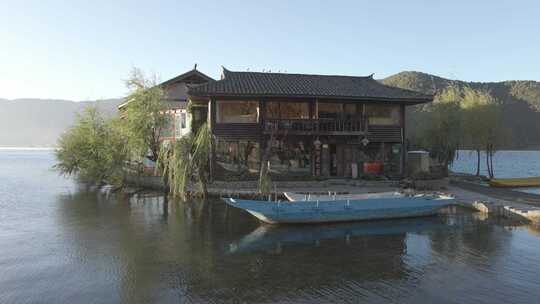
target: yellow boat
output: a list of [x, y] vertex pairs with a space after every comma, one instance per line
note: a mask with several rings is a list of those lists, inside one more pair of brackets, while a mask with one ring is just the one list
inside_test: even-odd
[[518, 178], [496, 179], [491, 179], [488, 184], [492, 187], [506, 187], [510, 188], [521, 187], [540, 187], [540, 177], [529, 177], [525, 178]]

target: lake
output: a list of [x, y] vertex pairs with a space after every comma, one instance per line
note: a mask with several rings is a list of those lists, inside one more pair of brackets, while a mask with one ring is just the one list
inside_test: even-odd
[[[540, 175], [540, 151], [500, 151], [495, 154], [493, 162], [495, 177], [498, 178], [536, 177]], [[475, 151], [460, 150], [458, 156], [451, 167], [452, 171], [472, 174], [476, 174], [476, 169], [477, 161]], [[485, 153], [481, 153], [481, 174], [488, 176], [487, 175]], [[540, 188], [519, 188], [514, 190], [540, 194]]]
[[141, 193], [131, 198], [121, 195], [102, 193], [85, 187], [50, 170], [55, 158], [51, 151], [0, 150], [0, 303], [334, 303], [418, 303], [536, 303], [540, 297], [540, 227], [515, 223], [451, 207], [440, 217], [330, 225], [272, 227], [261, 225], [246, 213], [227, 207], [218, 201], [182, 203], [164, 202], [163, 197], [155, 193]]

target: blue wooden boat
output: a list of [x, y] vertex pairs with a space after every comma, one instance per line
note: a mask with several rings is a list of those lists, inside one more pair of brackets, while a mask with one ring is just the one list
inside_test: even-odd
[[360, 199], [346, 200], [302, 201], [289, 202], [247, 200], [228, 198], [222, 199], [229, 205], [247, 211], [258, 219], [268, 224], [345, 222], [354, 221], [413, 217], [435, 215], [441, 209], [453, 203], [455, 199], [447, 196], [417, 195], [415, 196], [406, 196]]

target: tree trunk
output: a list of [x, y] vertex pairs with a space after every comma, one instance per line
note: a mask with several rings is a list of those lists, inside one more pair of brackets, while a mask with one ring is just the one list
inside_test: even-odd
[[494, 150], [493, 145], [491, 145], [490, 150], [490, 162], [491, 174], [491, 178], [494, 178], [494, 169], [493, 162]]
[[491, 169], [489, 165], [489, 145], [486, 145], [486, 165], [488, 173], [489, 178], [491, 178]]
[[[259, 190], [259, 194], [265, 195], [271, 193], [270, 189], [265, 189], [267, 188], [265, 187], [270, 185], [265, 185], [266, 182], [268, 177], [268, 164], [271, 152], [272, 147], [275, 139], [275, 131], [272, 131], [270, 135], [270, 139], [269, 140], [266, 144], [264, 152], [261, 159], [261, 164], [259, 180], [258, 186]], [[267, 193], [264, 192], [269, 192]]]
[[263, 154], [261, 160], [261, 164], [259, 180], [259, 193], [262, 194], [267, 194], [266, 192], [265, 187], [263, 184], [266, 178], [267, 178], [268, 170], [268, 163], [271, 151], [272, 142], [273, 142], [272, 138], [271, 136], [270, 142], [266, 144], [266, 146]]
[[480, 174], [480, 168], [481, 160], [480, 155], [481, 157], [480, 150], [481, 149], [476, 149], [477, 157], [477, 163], [476, 176], [479, 176]]
[[491, 145], [488, 144], [486, 147], [486, 161], [487, 169], [489, 177], [489, 178], [493, 178], [492, 162], [491, 158], [492, 156], [491, 149]]

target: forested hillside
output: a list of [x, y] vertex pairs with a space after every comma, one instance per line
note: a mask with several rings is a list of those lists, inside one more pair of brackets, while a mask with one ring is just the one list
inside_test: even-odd
[[[509, 135], [506, 140], [505, 148], [509, 148], [522, 149], [540, 146], [540, 82], [532, 81], [515, 81], [493, 82], [479, 83], [481, 82], [467, 82], [456, 80], [451, 80], [429, 74], [418, 72], [402, 72], [386, 78], [381, 81], [385, 84], [402, 88], [409, 89], [432, 94], [439, 94], [449, 87], [463, 88], [468, 87], [474, 90], [489, 94], [493, 97], [493, 102], [499, 103], [502, 108], [502, 118], [501, 123]], [[415, 121], [418, 111], [423, 111], [426, 106], [418, 106], [408, 110], [408, 117], [409, 127], [407, 131], [408, 137], [413, 137], [416, 130], [416, 126], [422, 122]]]

